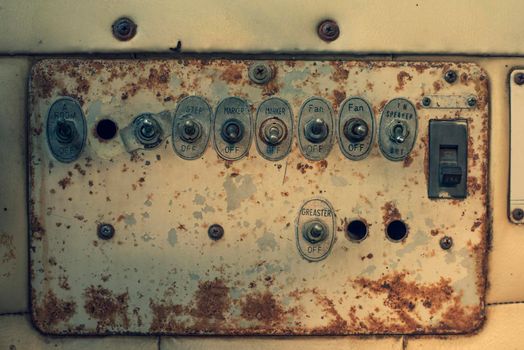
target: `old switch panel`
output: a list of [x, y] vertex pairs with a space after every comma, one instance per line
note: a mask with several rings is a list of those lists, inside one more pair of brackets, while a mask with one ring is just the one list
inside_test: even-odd
[[467, 195], [467, 121], [463, 120], [457, 120], [453, 121], [445, 120], [431, 120], [429, 123], [429, 171], [428, 194], [430, 198], [465, 198]]
[[[442, 334], [471, 332], [481, 325], [484, 313], [487, 220], [488, 80], [484, 70], [472, 63], [437, 62], [274, 60], [264, 61], [273, 71], [269, 81], [258, 83], [248, 77], [255, 60], [189, 59], [120, 60], [48, 59], [33, 66], [29, 95], [30, 241], [32, 318], [36, 327], [51, 334], [190, 334], [251, 335]], [[56, 122], [57, 108], [66, 98], [69, 110], [84, 118], [74, 126], [86, 141], [80, 143]], [[435, 183], [440, 194], [463, 190], [467, 177], [468, 200], [453, 201], [428, 199], [428, 180]], [[119, 132], [112, 138], [98, 134], [108, 119]], [[474, 107], [443, 103], [443, 96], [458, 102], [475, 96]], [[453, 84], [445, 83], [444, 73], [451, 68], [462, 78]], [[450, 249], [441, 249], [440, 240], [446, 236], [453, 243]], [[436, 102], [426, 109], [421, 100], [429, 96]], [[464, 153], [466, 123], [467, 119], [468, 153]], [[61, 149], [74, 151], [66, 159]]]

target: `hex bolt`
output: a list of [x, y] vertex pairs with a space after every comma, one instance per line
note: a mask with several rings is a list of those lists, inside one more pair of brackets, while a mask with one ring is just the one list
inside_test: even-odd
[[287, 128], [284, 122], [280, 118], [274, 117], [265, 120], [261, 125], [260, 130], [260, 137], [266, 144], [270, 145], [275, 146], [279, 144], [284, 140], [287, 135]]
[[359, 118], [352, 118], [345, 123], [344, 130], [344, 134], [346, 138], [352, 142], [359, 142], [365, 139], [369, 132], [369, 128], [366, 122]]
[[445, 250], [449, 250], [452, 246], [453, 244], [453, 240], [452, 238], [448, 236], [445, 236], [441, 238], [439, 242], [441, 248]]
[[335, 40], [339, 37], [340, 33], [340, 29], [338, 23], [333, 20], [328, 20], [330, 19], [322, 21], [321, 21], [317, 28], [317, 32], [319, 37], [324, 41], [329, 42], [331, 42]]
[[305, 126], [305, 136], [308, 141], [315, 144], [323, 142], [328, 136], [329, 128], [327, 124], [323, 119], [319, 118], [315, 118], [307, 122]]
[[304, 239], [310, 243], [314, 244], [319, 243], [325, 240], [328, 234], [328, 230], [326, 226], [322, 221], [317, 220], [313, 220], [304, 224], [302, 232]]
[[248, 71], [248, 75], [251, 80], [252, 81], [257, 84], [265, 84], [269, 82], [273, 77], [273, 72], [270, 66], [264, 63], [254, 63], [249, 67]]
[[127, 41], [132, 39], [136, 35], [137, 27], [133, 20], [126, 17], [123, 17], [116, 20], [112, 25], [112, 30], [113, 36], [117, 39], [121, 41]]
[[422, 100], [422, 105], [425, 107], [429, 107], [431, 104], [431, 98], [427, 97], [424, 97]]
[[452, 70], [449, 70], [445, 72], [444, 77], [445, 81], [450, 84], [454, 83], [457, 79], [457, 75], [456, 71]]
[[512, 212], [511, 214], [513, 219], [516, 221], [522, 221], [520, 220], [524, 219], [524, 210], [520, 208], [515, 208]]
[[198, 121], [192, 118], [189, 118], [179, 124], [179, 129], [180, 137], [184, 142], [192, 143], [196, 141], [201, 135], [201, 131], [202, 127]]
[[238, 142], [242, 140], [244, 133], [244, 128], [243, 123], [237, 119], [233, 118], [226, 121], [223, 125], [221, 131], [221, 138], [228, 143], [233, 144]]
[[98, 226], [98, 231], [97, 229], [98, 236], [100, 239], [107, 240], [111, 239], [114, 235], [115, 234], [115, 230], [113, 226], [111, 224], [103, 223]]
[[474, 107], [477, 103], [477, 99], [474, 97], [469, 97], [467, 100], [467, 105], [470, 107]]
[[524, 73], [520, 72], [521, 73], [516, 73], [514, 76], [514, 82], [518, 85], [523, 85], [524, 83]]
[[222, 226], [218, 224], [212, 224], [208, 229], [208, 236], [213, 240], [218, 240], [222, 238], [224, 234], [224, 230]]

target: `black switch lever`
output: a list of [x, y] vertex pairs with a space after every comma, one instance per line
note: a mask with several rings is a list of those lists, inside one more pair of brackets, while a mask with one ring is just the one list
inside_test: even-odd
[[467, 194], [467, 121], [463, 120], [431, 120], [429, 126], [429, 173], [428, 194], [429, 198], [465, 198]]

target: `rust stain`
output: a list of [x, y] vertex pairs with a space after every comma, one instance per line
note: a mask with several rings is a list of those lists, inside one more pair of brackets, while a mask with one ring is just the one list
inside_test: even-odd
[[35, 321], [39, 324], [42, 329], [48, 330], [53, 328], [57, 324], [68, 320], [76, 313], [76, 303], [73, 301], [60, 300], [50, 289], [45, 296], [42, 302], [35, 305], [33, 309]]
[[235, 84], [239, 83], [242, 79], [243, 78], [243, 74], [242, 74], [245, 69], [246, 68], [240, 65], [231, 65], [228, 67], [226, 67], [220, 76], [220, 78], [229, 84]]
[[2, 263], [7, 263], [12, 260], [16, 259], [15, 251], [15, 247], [13, 243], [13, 237], [12, 235], [4, 234], [0, 234], [0, 245], [1, 247], [5, 247], [6, 250], [2, 258]]
[[306, 163], [298, 163], [296, 167], [296, 169], [300, 171], [303, 175], [304, 174], [306, 173], [308, 169], [312, 169], [313, 167], [310, 165]]
[[334, 101], [336, 105], [341, 105], [341, 104], [346, 98], [346, 92], [335, 89], [334, 88], [333, 93]]
[[411, 81], [413, 78], [413, 76], [408, 73], [404, 71], [400, 71], [397, 75], [397, 87], [395, 87], [395, 91], [399, 92], [399, 91], [403, 90], [407, 82], [407, 81]]
[[481, 184], [479, 182], [476, 176], [469, 176], [467, 179], [467, 184], [468, 194], [471, 195], [475, 195], [476, 192], [481, 190], [483, 188]]
[[125, 329], [129, 329], [128, 306], [129, 297], [128, 292], [123, 293], [115, 296], [111, 291], [100, 286], [96, 287], [92, 285], [85, 290], [84, 293], [85, 301], [84, 308], [87, 314], [98, 321], [97, 326], [97, 331], [101, 331], [110, 328], [121, 327]]
[[241, 316], [248, 320], [256, 320], [267, 324], [278, 323], [283, 319], [284, 310], [280, 304], [275, 299], [273, 295], [269, 292], [264, 293], [260, 293], [248, 295], [247, 296], [241, 307]]
[[149, 331], [152, 332], [174, 332], [179, 329], [181, 329], [181, 325], [177, 322], [176, 317], [179, 315], [183, 315], [186, 309], [180, 305], [167, 304], [163, 303], [156, 303], [152, 300], [150, 300], [150, 308], [153, 318]]
[[208, 281], [200, 282], [195, 296], [196, 302], [196, 308], [190, 311], [192, 315], [199, 318], [212, 319], [224, 319], [224, 314], [229, 310], [231, 301], [229, 295], [229, 289], [222, 280], [216, 279], [213, 281]]
[[68, 176], [67, 176], [58, 181], [58, 185], [64, 189], [64, 190], [72, 183], [71, 179], [71, 175], [70, 175]]
[[334, 70], [333, 71], [331, 77], [331, 79], [335, 81], [336, 82], [343, 82], [347, 80], [349, 75], [349, 70], [344, 67], [345, 62], [339, 61], [332, 61], [330, 63]]
[[410, 166], [413, 162], [413, 158], [411, 154], [407, 156], [403, 161], [403, 167], [406, 168]]
[[383, 221], [384, 225], [386, 225], [392, 221], [401, 219], [401, 215], [399, 211], [396, 207], [394, 203], [391, 201], [385, 203], [383, 207], [381, 208], [383, 212]]
[[[439, 281], [431, 284], [423, 284], [407, 280], [408, 272], [398, 272], [383, 277], [377, 280], [372, 280], [365, 278], [357, 278], [353, 282], [362, 292], [371, 297], [384, 296], [384, 305], [396, 313], [398, 320], [396, 325], [388, 326], [384, 321], [371, 314], [366, 318], [366, 328], [375, 332], [409, 332], [427, 330], [439, 331], [452, 329], [459, 330], [471, 329], [472, 325], [477, 325], [479, 317], [478, 307], [465, 307], [461, 305], [461, 294], [455, 292], [451, 285], [451, 280], [441, 277]], [[436, 327], [422, 325], [420, 313], [424, 310], [441, 321]]]

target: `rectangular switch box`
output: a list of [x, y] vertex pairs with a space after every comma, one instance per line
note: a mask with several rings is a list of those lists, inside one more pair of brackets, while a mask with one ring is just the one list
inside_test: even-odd
[[428, 194], [429, 198], [465, 198], [467, 195], [467, 120], [430, 120], [429, 125], [429, 173]]

